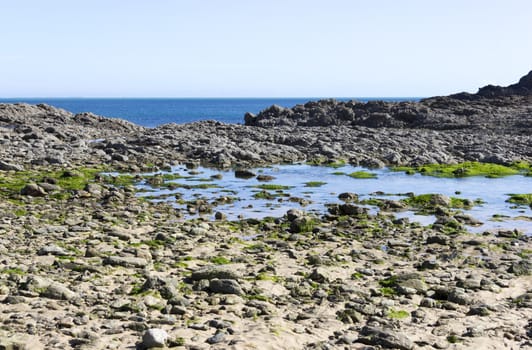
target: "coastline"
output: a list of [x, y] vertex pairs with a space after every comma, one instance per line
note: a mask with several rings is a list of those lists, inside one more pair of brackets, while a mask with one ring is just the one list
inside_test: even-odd
[[[146, 348], [162, 345], [177, 349], [336, 349], [477, 349], [524, 348], [532, 346], [529, 315], [532, 306], [531, 239], [514, 230], [474, 236], [457, 228], [457, 213], [447, 198], [432, 196], [427, 207], [438, 214], [439, 224], [427, 227], [396, 218], [384, 210], [372, 216], [360, 204], [356, 194], [344, 194], [342, 201], [320, 217], [295, 209], [275, 219], [229, 221], [183, 220], [170, 205], [138, 199], [130, 179], [100, 175], [110, 171], [134, 173], [164, 169], [179, 162], [192, 168], [200, 164], [223, 168], [306, 161], [324, 165], [340, 161], [365, 166], [447, 164], [476, 161], [501, 164], [532, 163], [530, 95], [521, 95], [523, 84], [505, 88], [481, 90], [487, 95], [434, 98], [415, 104], [368, 103], [352, 109], [364, 111], [350, 119], [330, 112], [346, 107], [326, 100], [289, 110], [273, 107], [256, 116], [248, 116], [246, 125], [232, 125], [213, 121], [164, 125], [150, 129], [121, 120], [104, 118], [88, 113], [76, 115], [50, 106], [0, 105], [0, 189], [0, 249], [2, 253], [0, 296], [3, 330], [0, 343], [34, 349], [55, 348], [97, 349]], [[408, 119], [403, 111], [419, 111]]]

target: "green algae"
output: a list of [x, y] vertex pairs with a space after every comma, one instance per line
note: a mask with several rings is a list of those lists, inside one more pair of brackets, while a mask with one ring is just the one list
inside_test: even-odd
[[210, 260], [211, 263], [218, 265], [224, 265], [232, 263], [230, 262], [232, 261], [224, 257], [220, 256], [215, 256], [217, 257], [212, 257]]
[[530, 171], [530, 164], [523, 162], [516, 162], [507, 166], [498, 164], [475, 162], [464, 162], [457, 164], [430, 164], [414, 167], [392, 167], [391, 171], [403, 171], [408, 174], [418, 173], [423, 175], [446, 178], [454, 178], [476, 176], [482, 176], [494, 178], [513, 175], [524, 174]]
[[363, 171], [356, 171], [349, 174], [347, 175], [350, 177], [358, 179], [373, 179], [377, 178], [377, 175], [374, 173]]
[[410, 313], [404, 310], [397, 310], [391, 309], [393, 310], [389, 310], [387, 314], [387, 317], [391, 319], [397, 319], [399, 320], [407, 318], [410, 316]]
[[510, 198], [506, 201], [514, 204], [524, 205], [528, 205], [532, 207], [532, 193], [529, 193], [525, 194], [509, 194]]
[[276, 184], [260, 184], [252, 187], [264, 190], [277, 191], [288, 190], [292, 188], [293, 188], [293, 186], [289, 186]]
[[[434, 208], [439, 205], [444, 205], [437, 198], [445, 198], [447, 197], [436, 194], [422, 194], [409, 197], [400, 201], [411, 207], [419, 208], [424, 209], [429, 209]], [[443, 206], [455, 209], [471, 209], [473, 206], [482, 204], [482, 200], [478, 199], [478, 200], [473, 201], [466, 199], [455, 197], [449, 197], [449, 202]]]
[[310, 181], [305, 183], [305, 187], [320, 187], [328, 183], [325, 182], [319, 181]]
[[333, 168], [339, 168], [343, 167], [347, 165], [346, 161], [341, 159], [339, 160], [334, 160], [332, 161], [328, 159], [324, 158], [316, 158], [306, 162], [307, 165], [316, 166], [323, 166]]

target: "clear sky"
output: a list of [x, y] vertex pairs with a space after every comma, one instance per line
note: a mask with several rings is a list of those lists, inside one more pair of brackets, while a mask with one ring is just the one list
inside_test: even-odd
[[0, 97], [329, 97], [369, 97], [428, 96], [464, 91], [474, 92], [484, 84], [508, 85], [532, 70], [532, 0], [526, 0], [198, 0], [96, 0], [84, 1], [62, 0], [0, 0]]

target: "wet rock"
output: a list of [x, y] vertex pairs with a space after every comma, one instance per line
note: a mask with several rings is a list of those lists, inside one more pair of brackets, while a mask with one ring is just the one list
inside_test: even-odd
[[352, 216], [361, 215], [365, 215], [368, 213], [368, 209], [366, 208], [351, 204], [347, 203], [339, 205], [339, 214], [342, 215], [348, 215]]
[[291, 209], [286, 212], [287, 220], [291, 222], [292, 221], [298, 218], [305, 216], [305, 212], [301, 210], [297, 209]]
[[215, 219], [218, 220], [226, 220], [227, 216], [224, 213], [220, 212], [216, 212], [215, 215]]
[[235, 176], [236, 178], [249, 179], [256, 176], [256, 174], [249, 170], [245, 169], [237, 169], [239, 170], [235, 170]]
[[308, 232], [312, 231], [315, 225], [315, 221], [313, 218], [306, 216], [302, 216], [304, 217], [298, 217], [291, 221], [290, 226], [290, 231], [293, 233], [301, 233]]
[[348, 192], [343, 192], [345, 193], [341, 193], [338, 197], [339, 199], [344, 201], [347, 202], [354, 202], [358, 201], [358, 195], [354, 193]]
[[430, 203], [431, 205], [436, 206], [450, 207], [451, 203], [451, 199], [448, 196], [440, 194], [434, 194], [431, 196]]
[[275, 178], [274, 176], [261, 174], [257, 176], [257, 180], [263, 182], [268, 182], [274, 180]]

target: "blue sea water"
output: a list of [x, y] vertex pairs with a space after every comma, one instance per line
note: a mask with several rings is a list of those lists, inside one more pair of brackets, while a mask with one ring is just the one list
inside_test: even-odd
[[[21, 102], [33, 104], [43, 103], [67, 110], [74, 113], [89, 112], [104, 116], [125, 119], [139, 125], [153, 127], [168, 123], [185, 123], [203, 120], [215, 120], [227, 123], [238, 124], [244, 124], [244, 116], [246, 112], [257, 113], [274, 104], [286, 107], [291, 107], [311, 101], [319, 100], [319, 98], [12, 98], [8, 99], [0, 99], [0, 103], [14, 103]], [[416, 97], [410, 98], [337, 98], [337, 100], [346, 101], [354, 99], [360, 101], [380, 100], [389, 101], [414, 101], [420, 99]]]

